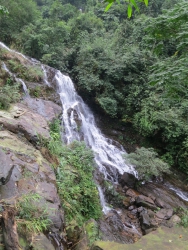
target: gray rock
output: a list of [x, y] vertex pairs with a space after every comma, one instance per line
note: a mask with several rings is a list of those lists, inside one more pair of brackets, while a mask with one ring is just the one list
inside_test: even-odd
[[135, 202], [137, 206], [141, 206], [154, 210], [156, 209], [156, 206], [153, 200], [150, 198], [143, 195], [140, 195], [136, 197]]
[[170, 218], [169, 222], [172, 222], [174, 225], [180, 223], [181, 222], [181, 218], [179, 216], [175, 215], [174, 215]]
[[155, 204], [158, 206], [156, 207], [164, 208], [164, 201], [163, 201], [159, 198], [158, 197], [155, 201]]
[[173, 209], [162, 209], [156, 213], [156, 216], [160, 219], [166, 219], [164, 220], [169, 219], [172, 217], [173, 213]]
[[9, 157], [7, 157], [8, 151], [7, 154], [1, 149], [0, 150], [0, 185], [4, 185], [9, 181], [14, 167], [13, 163]]
[[151, 222], [149, 215], [147, 213], [143, 213], [143, 211], [140, 215], [140, 220], [141, 226], [143, 230], [149, 229], [151, 224], [150, 222]]

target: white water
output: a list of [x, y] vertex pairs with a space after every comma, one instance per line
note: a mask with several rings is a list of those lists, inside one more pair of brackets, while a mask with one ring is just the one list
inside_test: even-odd
[[172, 190], [182, 199], [186, 201], [188, 201], [188, 193], [184, 191], [183, 191], [179, 188], [175, 187], [171, 184], [169, 183], [165, 183], [165, 186]]
[[43, 79], [45, 84], [49, 87], [50, 87], [50, 84], [47, 77], [47, 73], [44, 65], [42, 64], [41, 63], [41, 68], [44, 74]]
[[58, 70], [55, 77], [58, 87], [60, 96], [63, 108], [63, 112], [62, 116], [63, 126], [65, 131], [64, 136], [65, 141], [69, 144], [74, 140], [84, 140], [89, 147], [93, 150], [95, 157], [95, 161], [99, 169], [104, 175], [106, 179], [109, 179], [114, 182], [117, 182], [118, 173], [123, 174], [123, 172], [130, 172], [136, 175], [136, 172], [132, 166], [126, 164], [122, 154], [126, 153], [122, 147], [118, 148], [118, 147], [112, 144], [113, 141], [106, 138], [104, 136], [96, 125], [94, 117], [92, 113], [88, 107], [83, 101], [81, 97], [77, 95], [73, 83], [69, 77], [64, 75]]
[[2, 64], [2, 68], [6, 71], [7, 71], [9, 75], [15, 78], [16, 82], [20, 82], [22, 84], [23, 90], [26, 96], [29, 96], [29, 92], [25, 83], [22, 79], [18, 78], [16, 78], [14, 74], [11, 72], [9, 70], [4, 62]]
[[112, 209], [108, 206], [107, 206], [103, 192], [100, 186], [98, 186], [99, 195], [100, 199], [100, 202], [102, 207], [102, 211], [105, 215], [106, 214]]
[[5, 45], [4, 43], [0, 42], [0, 46], [5, 49], [11, 52], [12, 53], [14, 53], [18, 55], [27, 60], [29, 59], [21, 53], [14, 50], [12, 50]]

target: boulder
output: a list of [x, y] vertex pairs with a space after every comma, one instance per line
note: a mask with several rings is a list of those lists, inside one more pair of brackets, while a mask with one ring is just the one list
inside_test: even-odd
[[135, 184], [137, 180], [137, 179], [134, 175], [130, 173], [124, 172], [119, 179], [119, 183], [120, 183], [122, 187], [127, 186], [133, 188], [134, 188]]
[[139, 195], [139, 193], [132, 189], [128, 189], [126, 192], [126, 196], [135, 197]]
[[169, 227], [173, 227], [175, 225], [179, 224], [181, 222], [181, 218], [179, 216], [175, 215], [173, 215], [167, 222], [167, 226]]
[[140, 195], [136, 197], [135, 202], [137, 206], [141, 206], [154, 210], [157, 208], [153, 200], [150, 198], [143, 195]]
[[176, 208], [181, 207], [186, 209], [188, 205], [188, 202], [187, 202], [183, 200], [177, 195], [175, 193], [173, 190], [171, 190], [163, 184], [159, 183], [148, 182], [143, 185], [139, 187], [138, 186], [138, 191], [142, 193], [144, 195], [150, 197], [152, 196], [156, 198], [155, 201], [156, 206], [163, 208], [169, 209], [172, 208]]
[[166, 220], [171, 218], [173, 214], [173, 209], [162, 209], [156, 213], [156, 215], [158, 218], [164, 220], [162, 219]]
[[149, 216], [146, 212], [142, 212], [141, 214], [140, 212], [140, 220], [141, 226], [143, 230], [149, 229], [151, 224], [151, 220]]

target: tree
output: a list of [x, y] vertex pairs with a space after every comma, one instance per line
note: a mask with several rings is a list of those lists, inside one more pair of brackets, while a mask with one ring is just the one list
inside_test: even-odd
[[30, 23], [33, 23], [38, 17], [38, 11], [36, 5], [36, 3], [31, 0], [24, 1], [20, 0], [15, 1], [13, 0], [1, 0], [1, 3], [4, 7], [9, 9], [9, 15], [4, 16], [0, 16], [0, 31], [1, 29], [0, 35], [0, 39], [4, 42], [8, 44], [15, 43], [16, 39], [18, 39], [17, 35], [22, 30], [24, 26]]

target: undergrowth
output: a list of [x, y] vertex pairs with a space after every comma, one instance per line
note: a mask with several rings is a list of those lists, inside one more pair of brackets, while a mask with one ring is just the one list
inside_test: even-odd
[[182, 208], [183, 207], [178, 207], [175, 211], [181, 219], [180, 223], [179, 224], [184, 227], [187, 228], [188, 226], [188, 209]]
[[38, 194], [34, 193], [30, 193], [24, 195], [19, 198], [19, 200], [16, 205], [18, 213], [17, 219], [18, 229], [21, 232], [32, 233], [37, 233], [45, 231], [50, 227], [51, 221], [48, 217], [47, 211], [47, 207], [41, 205], [42, 201], [42, 197]]
[[66, 220], [67, 224], [72, 220], [76, 220], [78, 224], [82, 224], [90, 218], [97, 219], [101, 216], [101, 209], [99, 197], [98, 192], [96, 185], [93, 180], [93, 168], [94, 164], [92, 151], [86, 147], [85, 143], [81, 142], [75, 141], [67, 146], [63, 145], [61, 140], [60, 129], [60, 124], [58, 120], [56, 120], [50, 125], [51, 133], [50, 131], [51, 139], [48, 145], [50, 152], [58, 157], [60, 163], [56, 170], [56, 175], [58, 190], [65, 212]]
[[19, 89], [20, 85], [17, 83], [15, 83], [10, 79], [9, 78], [4, 86], [0, 86], [0, 109], [5, 109], [5, 110], [9, 108], [11, 102], [12, 103], [19, 101], [20, 97]]

